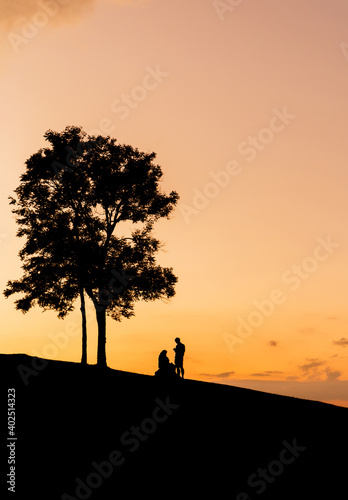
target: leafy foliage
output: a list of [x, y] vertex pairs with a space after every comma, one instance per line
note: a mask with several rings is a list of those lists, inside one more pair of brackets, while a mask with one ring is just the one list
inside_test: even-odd
[[[17, 235], [26, 237], [26, 241], [19, 255], [22, 261], [23, 277], [18, 280], [9, 281], [4, 292], [6, 297], [19, 293], [25, 296], [16, 300], [16, 309], [26, 312], [36, 304], [45, 309], [55, 309], [61, 318], [72, 310], [74, 301], [82, 287], [94, 303], [97, 312], [104, 311], [116, 320], [133, 315], [134, 303], [139, 300], [151, 300], [174, 297], [176, 279], [171, 268], [163, 268], [156, 263], [156, 255], [162, 245], [152, 234], [154, 223], [161, 218], [168, 218], [178, 199], [177, 193], [173, 191], [168, 195], [162, 193], [159, 186], [162, 176], [162, 168], [154, 163], [156, 154], [143, 153], [130, 146], [118, 144], [114, 138], [98, 136], [89, 136], [79, 127], [68, 127], [62, 132], [46, 131], [45, 138], [51, 146], [39, 150], [26, 161], [26, 169], [15, 192], [16, 198], [10, 198], [19, 228]], [[124, 222], [132, 226], [130, 235], [116, 234]]]

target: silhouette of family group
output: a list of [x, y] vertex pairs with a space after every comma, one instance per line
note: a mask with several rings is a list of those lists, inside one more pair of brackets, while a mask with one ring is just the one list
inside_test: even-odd
[[155, 374], [156, 376], [160, 376], [165, 378], [174, 376], [178, 376], [184, 378], [184, 373], [183, 362], [185, 351], [185, 346], [178, 337], [175, 339], [176, 345], [173, 350], [175, 351], [174, 364], [170, 362], [166, 350], [162, 350], [159, 356], [158, 361], [158, 369]]

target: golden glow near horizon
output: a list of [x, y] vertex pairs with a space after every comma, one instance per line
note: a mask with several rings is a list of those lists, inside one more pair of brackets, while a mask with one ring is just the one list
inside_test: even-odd
[[[239, 2], [147, 0], [142, 2], [103, 0], [41, 0], [9, 2], [0, 24], [2, 39], [2, 165], [0, 242], [2, 254], [1, 284], [22, 275], [17, 255], [24, 242], [15, 236], [17, 229], [6, 198], [16, 189], [27, 158], [44, 145], [43, 134], [47, 129], [62, 130], [68, 125], [82, 125], [87, 132], [110, 135], [143, 151], [155, 151], [164, 173], [163, 190], [176, 190], [182, 196], [171, 220], [159, 222], [155, 233], [166, 245], [158, 258], [161, 265], [172, 266], [179, 279], [177, 293], [171, 302], [138, 303], [133, 318], [119, 323], [107, 320], [107, 363], [114, 368], [152, 374], [156, 370], [158, 353], [165, 348], [173, 361], [174, 337], [179, 336], [186, 345], [185, 374], [190, 378], [232, 384], [348, 405], [348, 359], [347, 304], [348, 272], [346, 216], [348, 210], [347, 185], [348, 54], [347, 5], [338, 0], [328, 3], [315, 0], [286, 2], [243, 0]], [[0, 299], [2, 318], [1, 352], [21, 352], [54, 359], [79, 361], [81, 352], [81, 331], [79, 307], [64, 320], [58, 320], [55, 313], [32, 309], [26, 316], [14, 310], [14, 298]], [[89, 303], [88, 342], [88, 362], [96, 362], [96, 325], [92, 307]]]

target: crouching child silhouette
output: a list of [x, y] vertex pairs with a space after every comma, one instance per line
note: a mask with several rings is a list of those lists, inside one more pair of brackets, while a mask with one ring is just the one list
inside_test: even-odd
[[175, 376], [175, 367], [172, 362], [171, 364], [169, 359], [167, 356], [167, 351], [163, 349], [159, 356], [158, 361], [158, 365], [159, 369], [155, 372], [155, 375], [158, 376], [165, 378], [169, 378], [170, 377]]

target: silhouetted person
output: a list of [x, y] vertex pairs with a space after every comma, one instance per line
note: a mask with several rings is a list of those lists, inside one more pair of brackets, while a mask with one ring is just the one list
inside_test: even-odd
[[167, 371], [169, 366], [170, 362], [169, 358], [167, 356], [167, 352], [166, 350], [162, 350], [160, 354], [158, 360], [158, 366], [159, 370], [162, 370]]
[[158, 365], [159, 369], [156, 371], [155, 375], [159, 375], [165, 377], [167, 377], [175, 375], [175, 368], [173, 364], [172, 364], [167, 356], [167, 352], [168, 351], [164, 350], [160, 353], [158, 360]]
[[183, 361], [185, 350], [185, 345], [181, 343], [180, 338], [176, 338], [175, 341], [178, 345], [173, 349], [175, 352], [175, 361], [174, 359], [176, 372], [180, 377], [180, 372], [183, 379], [184, 378], [184, 374]]

